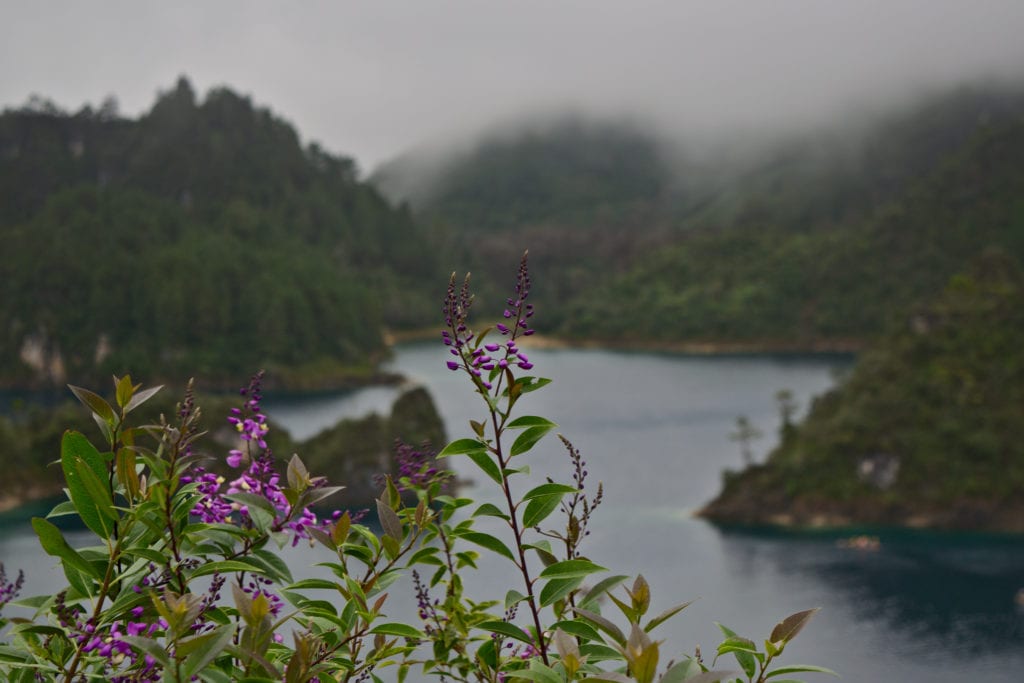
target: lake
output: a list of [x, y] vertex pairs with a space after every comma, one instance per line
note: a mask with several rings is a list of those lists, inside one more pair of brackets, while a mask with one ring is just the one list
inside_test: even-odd
[[[1024, 540], [1018, 538], [878, 531], [882, 546], [876, 553], [838, 547], [836, 534], [723, 531], [691, 514], [718, 491], [722, 469], [741, 466], [740, 448], [728, 438], [738, 415], [745, 415], [766, 435], [752, 444], [759, 459], [771, 449], [779, 425], [774, 393], [789, 388], [802, 406], [835, 383], [835, 374], [849, 368], [851, 359], [840, 356], [738, 356], [710, 357], [596, 350], [537, 350], [530, 352], [536, 374], [554, 379], [550, 386], [521, 400], [522, 412], [549, 417], [582, 452], [593, 481], [603, 480], [606, 493], [584, 550], [591, 559], [619, 574], [643, 573], [651, 585], [655, 603], [664, 606], [696, 598], [696, 603], [656, 631], [665, 658], [700, 645], [708, 660], [719, 638], [715, 620], [758, 642], [764, 639], [778, 620], [793, 612], [817, 606], [823, 609], [786, 652], [783, 663], [813, 663], [834, 668], [849, 682], [1021, 681], [1024, 668], [1024, 617], [1013, 598], [1024, 585]], [[430, 388], [452, 439], [469, 435], [468, 419], [480, 419], [484, 408], [463, 377], [445, 369], [445, 352], [438, 343], [400, 345], [391, 368]], [[351, 393], [326, 396], [267, 398], [266, 411], [301, 439], [345, 416], [388, 410], [396, 389], [373, 388]], [[0, 536], [0, 558], [10, 570], [23, 567], [29, 575], [25, 595], [55, 591], [61, 578], [49, 557], [41, 554], [27, 525], [10, 523]], [[527, 456], [533, 472], [522, 487], [543, 481], [545, 475], [568, 479], [569, 462], [556, 438], [550, 436]], [[503, 596], [507, 587], [521, 588], [497, 564], [487, 560], [469, 585], [478, 596]], [[466, 492], [482, 500], [497, 498], [466, 461], [453, 457], [451, 464], [461, 476], [477, 481]], [[324, 558], [318, 551], [300, 547], [288, 555], [297, 575], [313, 575], [310, 565]], [[395, 587], [393, 617], [411, 609], [412, 594], [402, 596]], [[809, 681], [830, 679], [808, 674]]]

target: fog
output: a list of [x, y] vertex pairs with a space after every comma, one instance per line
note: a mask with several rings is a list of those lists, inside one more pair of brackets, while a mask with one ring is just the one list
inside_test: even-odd
[[981, 78], [1016, 79], [1024, 69], [1024, 2], [1009, 0], [730, 1], [586, 0], [453, 1], [150, 3], [5, 2], [0, 30], [0, 106], [19, 106], [35, 92], [70, 110], [116, 95], [123, 113], [134, 116], [150, 107], [158, 89], [167, 89], [184, 73], [200, 92], [224, 84], [249, 95], [293, 123], [304, 137], [356, 158], [364, 172], [410, 148], [467, 139], [501, 121], [516, 121], [531, 113], [568, 110], [647, 121], [698, 140], [793, 132], [829, 121], [851, 121], [940, 88]]

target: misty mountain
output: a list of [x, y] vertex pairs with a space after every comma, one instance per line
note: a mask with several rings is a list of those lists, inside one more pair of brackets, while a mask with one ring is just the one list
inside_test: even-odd
[[68, 114], [42, 101], [0, 114], [0, 239], [5, 247], [0, 269], [5, 294], [0, 301], [0, 384], [60, 383], [67, 375], [79, 382], [128, 371], [147, 380], [195, 375], [210, 382], [231, 381], [266, 366], [271, 383], [332, 386], [367, 378], [386, 351], [381, 332], [385, 325], [423, 325], [435, 299], [423, 293], [423, 282], [442, 282], [433, 254], [408, 212], [394, 208], [372, 187], [358, 180], [354, 163], [313, 145], [302, 146], [297, 132], [286, 122], [229, 89], [214, 89], [201, 100], [183, 78], [136, 121], [119, 117], [113, 104]]
[[[730, 145], [708, 148], [637, 127], [568, 120], [506, 131], [456, 155], [400, 159], [379, 171], [374, 180], [389, 192], [415, 187], [410, 199], [417, 217], [449, 227], [450, 249], [489, 281], [497, 277], [493, 264], [507, 264], [515, 252], [529, 247], [546, 289], [539, 294], [551, 316], [549, 326], [562, 334], [611, 341], [703, 342], [801, 348], [855, 344], [876, 334], [914, 302], [933, 295], [949, 277], [989, 244], [1021, 256], [1018, 193], [1021, 118], [1024, 114], [1024, 90], [979, 83], [945, 92], [869, 120], [846, 121], [781, 140], [738, 139]], [[416, 173], [429, 170], [429, 182], [416, 184]]]

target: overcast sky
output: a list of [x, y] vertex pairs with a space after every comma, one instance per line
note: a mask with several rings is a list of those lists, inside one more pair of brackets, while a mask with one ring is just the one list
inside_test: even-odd
[[565, 107], [605, 114], [640, 113], [666, 126], [703, 133], [732, 129], [806, 125], [928, 89], [984, 75], [1008, 77], [1024, 72], [1024, 0], [745, 0], [668, 1], [638, 0], [513, 1], [385, 0], [301, 2], [61, 2], [0, 0], [0, 106], [17, 106], [36, 92], [71, 110], [115, 94], [124, 113], [133, 116], [150, 107], [156, 94], [185, 73], [201, 93], [216, 85], [230, 85], [294, 123], [305, 140], [316, 140], [334, 152], [352, 155], [365, 171], [414, 145], [471, 134], [494, 121]]

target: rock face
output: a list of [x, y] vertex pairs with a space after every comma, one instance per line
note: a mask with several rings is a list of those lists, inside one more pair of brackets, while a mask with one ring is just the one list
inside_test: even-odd
[[999, 252], [991, 252], [974, 262], [968, 273], [954, 277], [942, 295], [912, 319], [928, 321], [928, 329], [905, 324], [862, 355], [850, 376], [836, 389], [816, 400], [806, 420], [786, 436], [764, 464], [726, 475], [723, 491], [699, 513], [716, 522], [747, 525], [824, 526], [890, 525], [949, 529], [1024, 532], [1024, 280], [1017, 264]]

